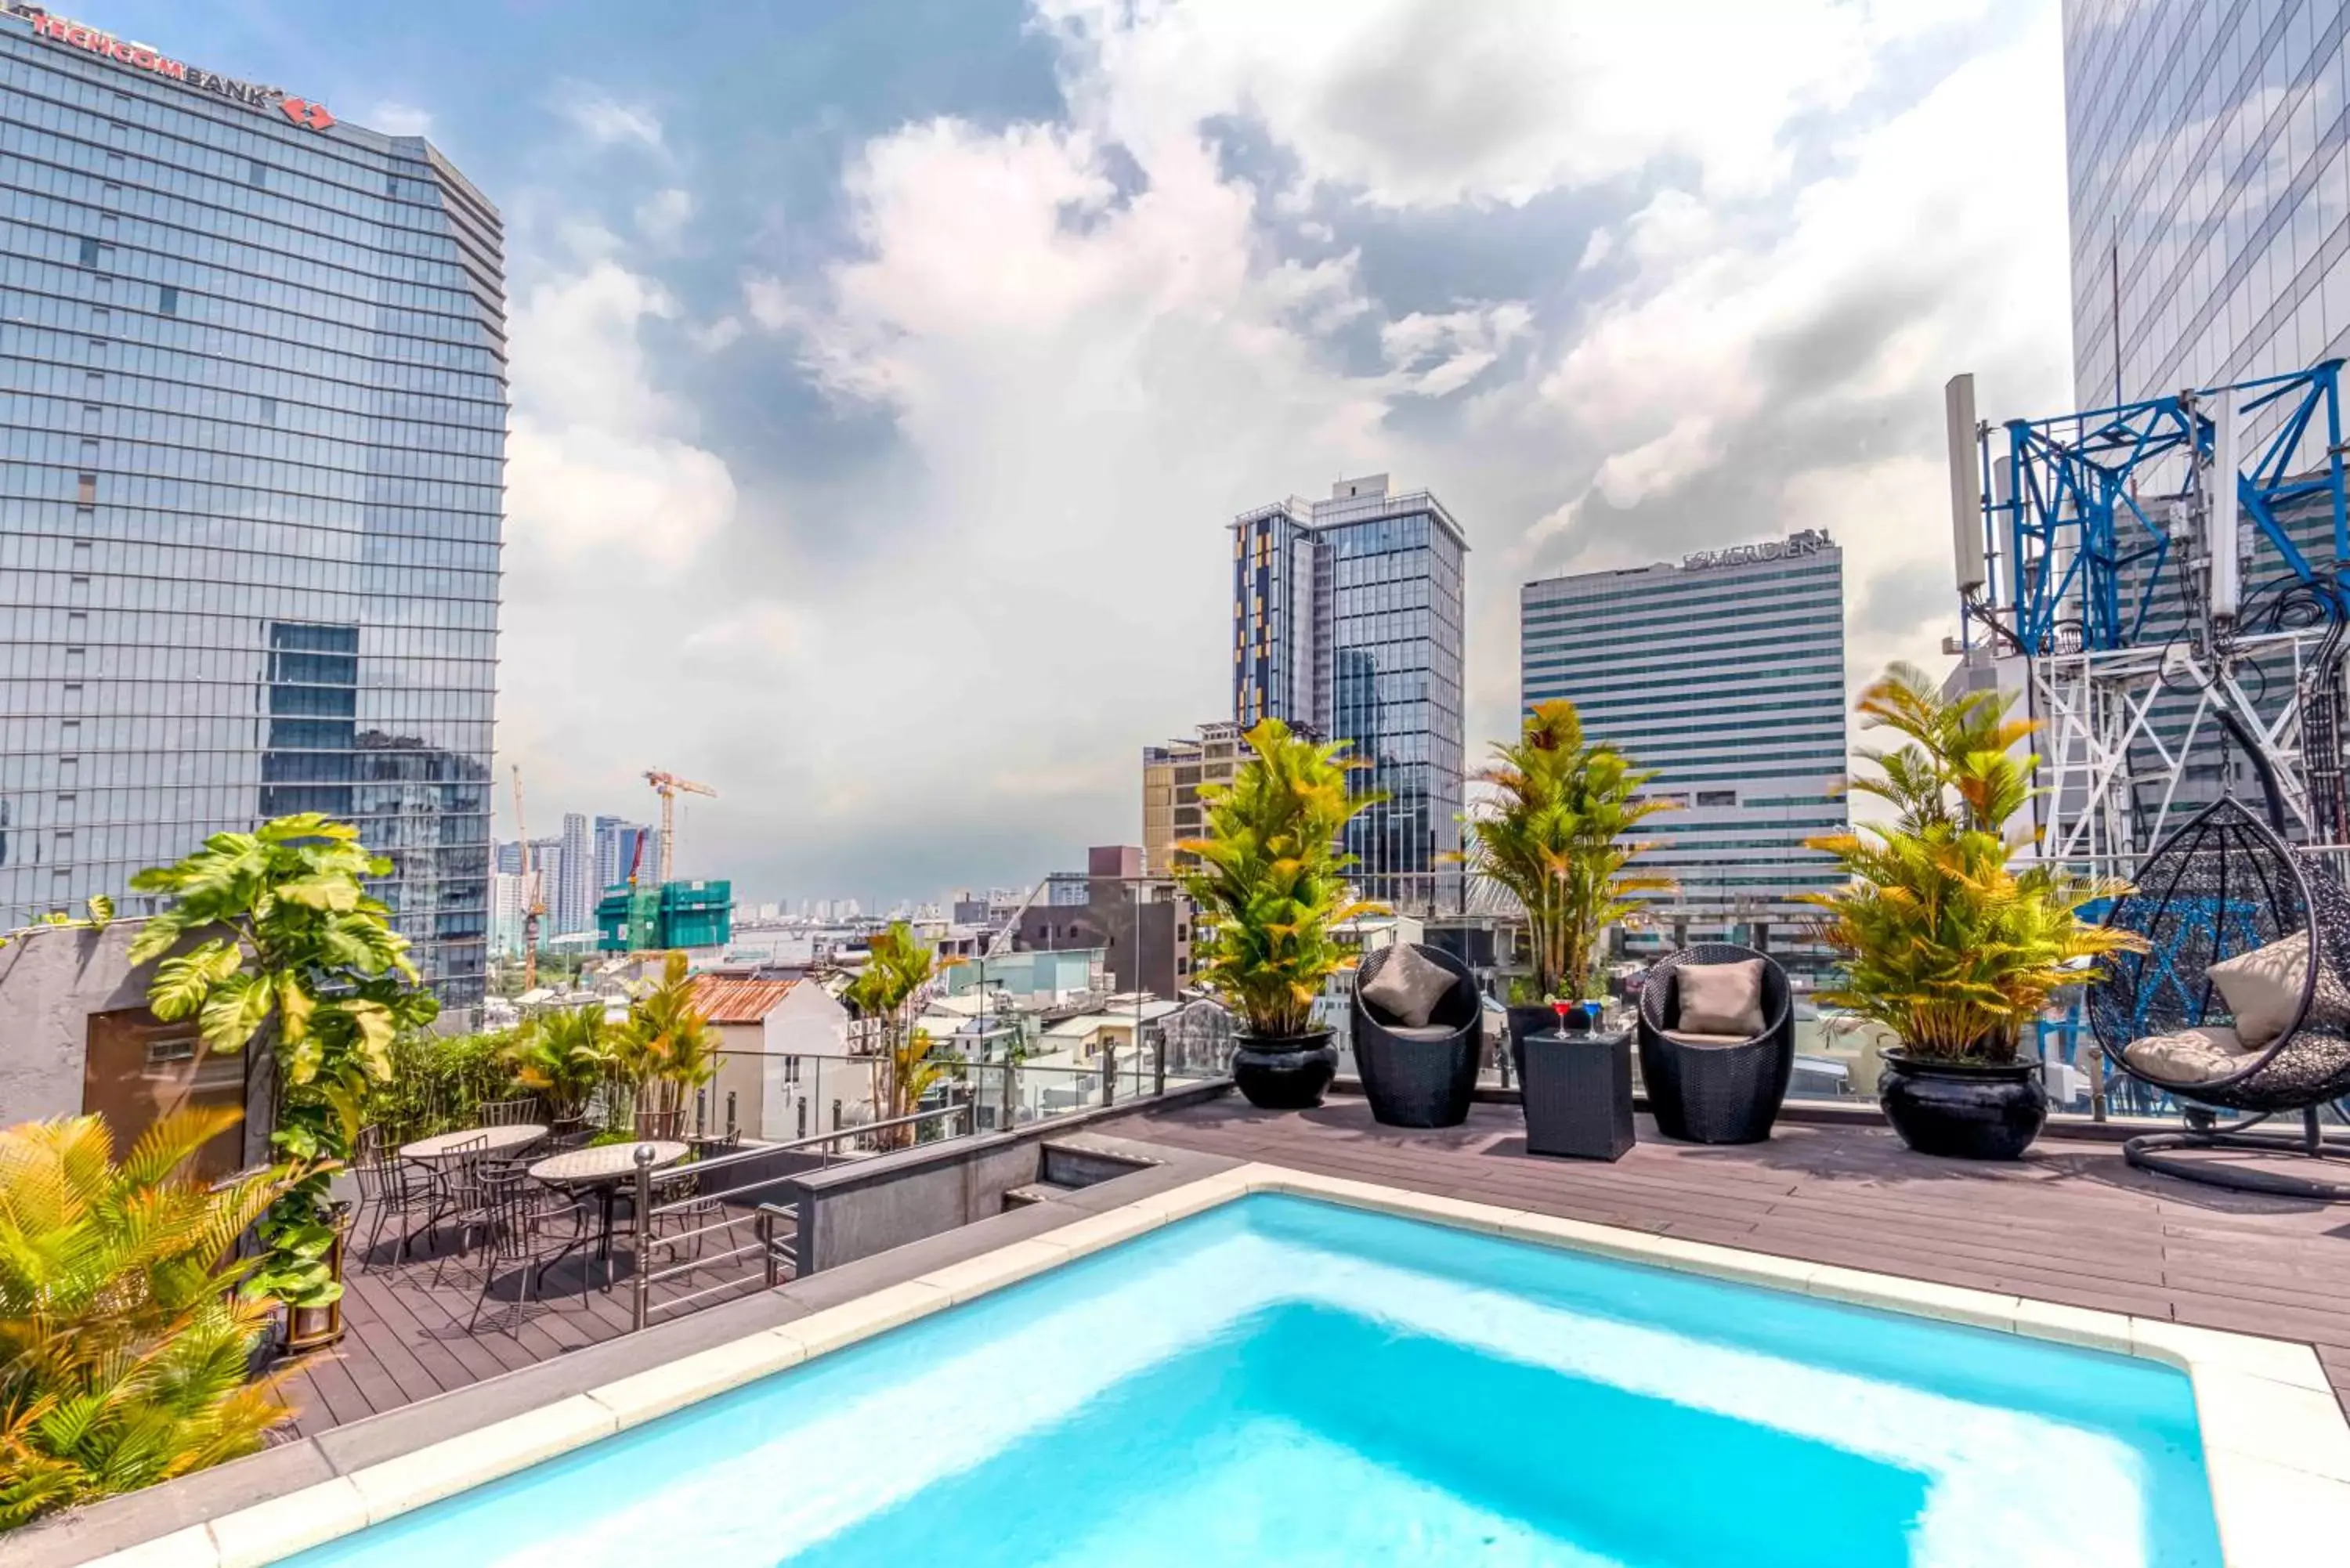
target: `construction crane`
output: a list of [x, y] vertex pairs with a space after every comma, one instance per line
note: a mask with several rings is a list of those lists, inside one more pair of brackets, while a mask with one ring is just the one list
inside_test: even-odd
[[524, 992], [536, 989], [541, 920], [546, 911], [524, 813], [524, 792], [519, 765], [515, 764], [512, 771], [514, 798], [520, 847], [520, 873], [524, 879]]
[[656, 868], [658, 884], [664, 887], [673, 877], [674, 797], [681, 793], [716, 798], [718, 792], [709, 785], [681, 778], [666, 772], [650, 769], [643, 776], [660, 797], [660, 834]]

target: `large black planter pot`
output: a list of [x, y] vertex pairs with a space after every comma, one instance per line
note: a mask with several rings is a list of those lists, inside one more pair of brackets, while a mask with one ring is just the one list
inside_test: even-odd
[[1299, 1110], [1319, 1106], [1336, 1072], [1337, 1054], [1329, 1030], [1280, 1040], [1243, 1034], [1236, 1041], [1231, 1070], [1237, 1087], [1252, 1106], [1269, 1110]]
[[1918, 1059], [1898, 1050], [1885, 1052], [1878, 1088], [1879, 1105], [1899, 1136], [1911, 1150], [1934, 1156], [1986, 1160], [2018, 1159], [2034, 1140], [2047, 1117], [2047, 1098], [2037, 1062], [2023, 1060], [1998, 1065], [1964, 1064]]

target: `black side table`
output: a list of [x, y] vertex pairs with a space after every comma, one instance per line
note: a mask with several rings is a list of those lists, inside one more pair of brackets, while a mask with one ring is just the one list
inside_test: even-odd
[[1631, 1033], [1545, 1032], [1529, 1035], [1524, 1039], [1522, 1090], [1529, 1154], [1617, 1160], [1635, 1144], [1632, 1089]]

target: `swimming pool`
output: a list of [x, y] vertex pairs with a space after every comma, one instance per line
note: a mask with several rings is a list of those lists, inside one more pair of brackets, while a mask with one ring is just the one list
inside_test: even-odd
[[1243, 1199], [288, 1559], [302, 1568], [438, 1564], [840, 1568], [872, 1563], [1178, 1565], [1435, 1563], [1634, 1568], [1876, 1568], [1876, 1564], [2215, 1568], [2222, 1561], [2189, 1377], [2152, 1362], [1648, 1268], [1295, 1197]]

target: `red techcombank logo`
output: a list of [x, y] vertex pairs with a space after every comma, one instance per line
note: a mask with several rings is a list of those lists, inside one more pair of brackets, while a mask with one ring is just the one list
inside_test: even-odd
[[322, 131], [335, 123], [334, 117], [323, 104], [286, 97], [278, 101], [277, 107], [287, 119], [297, 125]]

